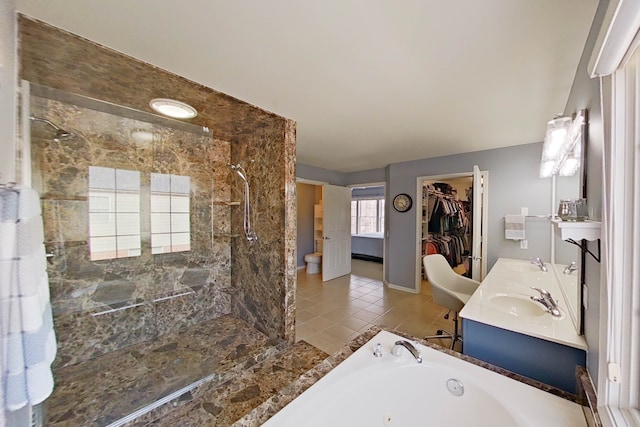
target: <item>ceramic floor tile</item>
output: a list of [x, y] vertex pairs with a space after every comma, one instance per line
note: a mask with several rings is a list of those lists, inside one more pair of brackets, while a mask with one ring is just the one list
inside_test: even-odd
[[358, 298], [358, 299], [372, 303], [378, 302], [380, 299], [380, 297], [373, 295], [369, 294], [365, 294]]
[[361, 331], [366, 328], [370, 327], [369, 323], [354, 317], [349, 317], [340, 321], [339, 324], [340, 324], [352, 330], [357, 331]]
[[323, 331], [325, 333], [332, 337], [337, 339], [341, 341], [346, 341], [350, 339], [356, 331], [356, 330], [351, 329], [340, 324], [336, 324], [329, 327]]
[[345, 343], [344, 341], [335, 338], [324, 332], [319, 332], [321, 333], [314, 334], [304, 339], [311, 344], [317, 348], [329, 354], [332, 354], [338, 351]]
[[[434, 303], [430, 286], [427, 281], [423, 281], [420, 294], [413, 294], [389, 288], [382, 283], [382, 265], [353, 259], [351, 274], [326, 282], [321, 282], [321, 275], [307, 275], [305, 270], [298, 270], [298, 307], [296, 333], [296, 340], [303, 339], [326, 352], [332, 353], [363, 331], [375, 324], [405, 332], [418, 337], [434, 334], [438, 328], [453, 329], [452, 321], [443, 319], [446, 309]], [[437, 339], [434, 343], [448, 347], [451, 341]]]
[[317, 314], [304, 310], [300, 310], [296, 312], [296, 321], [298, 324], [307, 322], [308, 321], [318, 316]]

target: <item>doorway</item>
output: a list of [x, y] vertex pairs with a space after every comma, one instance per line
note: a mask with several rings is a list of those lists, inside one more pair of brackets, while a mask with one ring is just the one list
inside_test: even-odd
[[297, 249], [298, 254], [297, 259], [298, 268], [303, 268], [306, 264], [305, 255], [315, 255], [320, 264], [318, 269], [323, 281], [330, 280], [350, 273], [351, 269], [350, 203], [351, 199], [351, 188], [331, 185], [321, 182], [298, 179], [297, 184], [298, 205], [297, 220], [298, 226]]
[[481, 281], [486, 274], [486, 242], [487, 218], [488, 173], [480, 170], [474, 166], [474, 172], [433, 176], [417, 177], [418, 189], [417, 200], [421, 200], [421, 209], [417, 209], [417, 249], [416, 288], [419, 292], [424, 274], [422, 260], [425, 255], [436, 253], [443, 254], [453, 269], [460, 274]]

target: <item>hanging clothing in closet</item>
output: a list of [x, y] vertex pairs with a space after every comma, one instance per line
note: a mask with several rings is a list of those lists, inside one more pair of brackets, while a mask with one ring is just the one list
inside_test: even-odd
[[465, 261], [465, 257], [470, 251], [469, 235], [471, 224], [469, 212], [470, 208], [469, 203], [458, 199], [453, 188], [446, 183], [427, 184], [427, 201], [424, 215], [428, 224], [428, 237], [426, 242], [423, 246], [423, 254], [439, 253], [445, 256], [453, 268]]

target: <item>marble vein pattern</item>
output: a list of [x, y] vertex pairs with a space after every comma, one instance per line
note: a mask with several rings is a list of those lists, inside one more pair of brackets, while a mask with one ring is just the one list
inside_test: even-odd
[[137, 427], [152, 425], [157, 426], [229, 426], [281, 389], [287, 386], [301, 375], [325, 359], [328, 355], [307, 343], [303, 341], [299, 341], [278, 354], [246, 370], [235, 377], [217, 386], [213, 383], [200, 388], [185, 399], [190, 400], [164, 416], [148, 421], [149, 416], [135, 421], [129, 425]]
[[[230, 285], [231, 248], [229, 242], [212, 238], [212, 226], [229, 228], [231, 210], [212, 212], [214, 200], [228, 199], [228, 186], [222, 185], [228, 178], [229, 143], [207, 136], [147, 123], [36, 96], [31, 96], [32, 114], [52, 120], [73, 133], [71, 138], [57, 143], [51, 140], [47, 128], [34, 128], [32, 135], [32, 165], [34, 184], [41, 194], [44, 216], [45, 244], [52, 257], [48, 266], [55, 326], [59, 344], [56, 366], [68, 366], [231, 312], [230, 294], [224, 292]], [[91, 260], [89, 240], [88, 172], [90, 166], [139, 171], [141, 179], [140, 214], [141, 256], [95, 261]], [[149, 182], [151, 173], [158, 173], [189, 176], [191, 184], [190, 207], [191, 251], [152, 255], [150, 244]], [[154, 140], [140, 142], [131, 137], [131, 130], [147, 128]]]
[[[31, 18], [18, 15], [20, 77], [31, 84], [30, 113], [49, 120], [73, 134], [62, 142], [52, 141], [51, 129], [31, 123], [33, 183], [42, 196], [47, 252], [53, 256], [48, 267], [59, 351], [54, 367], [58, 389], [70, 391], [62, 370], [92, 371], [86, 363], [98, 364], [138, 346], [153, 348], [181, 331], [234, 314], [272, 339], [294, 341], [295, 301], [295, 222], [290, 220], [295, 204], [295, 122], [172, 73]], [[143, 219], [148, 213], [149, 173], [188, 175], [191, 180], [191, 251], [182, 253], [151, 254], [150, 248], [150, 227], [148, 221], [141, 221], [141, 256], [90, 262], [87, 180], [89, 165], [137, 171], [141, 172], [141, 212]], [[228, 202], [241, 200], [241, 187], [226, 165], [254, 159], [253, 167], [248, 167], [256, 215], [254, 219], [261, 240], [253, 249], [234, 235], [242, 232], [242, 210]], [[163, 96], [187, 101], [199, 111], [197, 118], [169, 125], [149, 108], [149, 99]], [[154, 380], [167, 386], [172, 382], [158, 376], [148, 383], [151, 397], [171, 391], [169, 387], [160, 392], [154, 389]], [[110, 396], [119, 393], [114, 381], [98, 382]], [[74, 411], [52, 412], [60, 420], [84, 417]], [[125, 375], [118, 377], [123, 391], [128, 389], [131, 380]], [[182, 357], [173, 350], [185, 350], [170, 344], [162, 353]], [[140, 130], [154, 135], [139, 141], [132, 136]], [[230, 335], [229, 346], [234, 344], [235, 335]], [[129, 109], [130, 115], [119, 111]]]
[[107, 425], [175, 391], [209, 375], [215, 375], [207, 387], [218, 386], [240, 375], [254, 365], [282, 350], [283, 342], [272, 340], [240, 320], [228, 315], [194, 325], [182, 331], [164, 335], [150, 343], [146, 342], [106, 354], [86, 362], [59, 369], [55, 373], [57, 385], [52, 395], [46, 402], [46, 426]]

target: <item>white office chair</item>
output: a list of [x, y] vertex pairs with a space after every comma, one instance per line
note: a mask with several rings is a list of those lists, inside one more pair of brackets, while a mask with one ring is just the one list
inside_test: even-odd
[[448, 319], [452, 310], [454, 313], [454, 329], [453, 333], [443, 330], [437, 330], [437, 335], [428, 336], [424, 339], [451, 339], [451, 349], [453, 349], [456, 341], [462, 342], [462, 337], [459, 332], [458, 327], [458, 313], [464, 306], [481, 283], [479, 282], [457, 274], [451, 267], [442, 254], [432, 254], [423, 257], [423, 264], [427, 279], [432, 287], [433, 298], [435, 303], [449, 309], [444, 318]]

